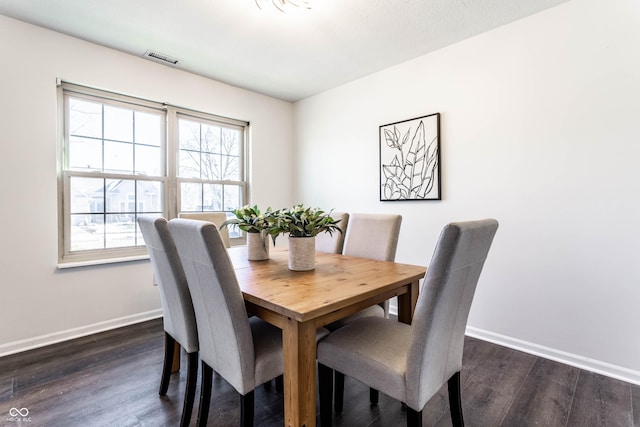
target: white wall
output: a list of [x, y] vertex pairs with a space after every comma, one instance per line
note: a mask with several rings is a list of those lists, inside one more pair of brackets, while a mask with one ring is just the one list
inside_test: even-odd
[[[639, 217], [640, 168], [636, 167], [640, 152], [640, 3], [633, 0], [614, 1], [576, 0], [292, 105], [0, 16], [0, 95], [0, 225], [0, 354], [159, 315], [159, 301], [148, 261], [57, 271], [56, 162], [56, 78], [251, 121], [252, 148], [253, 201], [261, 205], [286, 206], [296, 202], [354, 212], [399, 212], [404, 216], [397, 261], [426, 265], [441, 227], [448, 221], [491, 216], [502, 222], [478, 289], [469, 323], [472, 334], [640, 383], [640, 324]], [[442, 202], [378, 202], [378, 125], [436, 112], [442, 113]], [[286, 158], [296, 139], [296, 156]]]
[[148, 261], [132, 262], [64, 270], [57, 270], [56, 114], [56, 78], [229, 117], [251, 121], [251, 155], [251, 166], [253, 203], [287, 206], [292, 202], [291, 172], [289, 167], [272, 167], [279, 164], [288, 165], [293, 161], [286, 156], [291, 152], [293, 108], [292, 104], [236, 88], [106, 48], [0, 16], [0, 79], [2, 83], [0, 109], [0, 221], [2, 225], [0, 257], [0, 354], [161, 315], [157, 289], [152, 284], [152, 272]]
[[[640, 2], [633, 0], [600, 1], [576, 0], [302, 101], [296, 104], [296, 119], [298, 199], [309, 204], [355, 212], [398, 212], [404, 216], [396, 261], [421, 264], [428, 263], [441, 227], [449, 221], [495, 216], [501, 224], [480, 282], [470, 317], [468, 332], [494, 341], [640, 383], [640, 200], [640, 42]], [[378, 202], [378, 126], [440, 111], [441, 115], [443, 201], [436, 202]]]

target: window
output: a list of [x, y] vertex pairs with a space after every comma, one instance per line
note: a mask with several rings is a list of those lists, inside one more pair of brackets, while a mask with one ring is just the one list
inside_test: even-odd
[[177, 212], [231, 211], [245, 204], [246, 192], [244, 145], [247, 123], [195, 112], [180, 108], [63, 83], [60, 87], [63, 128], [59, 181], [60, 193], [60, 264], [91, 263], [146, 256], [143, 239], [136, 222], [138, 215], [153, 215], [175, 217]]
[[180, 187], [182, 211], [229, 211], [241, 205], [243, 191], [242, 172], [242, 141], [243, 129], [230, 127], [203, 121], [196, 121], [191, 118], [179, 115], [178, 120], [179, 135], [178, 166], [178, 180]]
[[[177, 177], [180, 208], [180, 212], [230, 211], [244, 205], [245, 185], [244, 181], [243, 144], [244, 128], [240, 126], [224, 125], [208, 120], [182, 114], [178, 114], [178, 158]], [[241, 234], [237, 229], [229, 228], [230, 239], [241, 239]]]

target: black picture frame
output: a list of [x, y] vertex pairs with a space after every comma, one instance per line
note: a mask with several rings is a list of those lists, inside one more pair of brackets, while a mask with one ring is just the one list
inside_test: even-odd
[[380, 160], [380, 201], [405, 201], [428, 200], [441, 200], [440, 140], [440, 112], [379, 126]]

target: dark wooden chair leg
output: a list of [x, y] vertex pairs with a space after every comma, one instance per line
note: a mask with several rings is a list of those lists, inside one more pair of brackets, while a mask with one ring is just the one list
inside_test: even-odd
[[159, 391], [159, 395], [162, 396], [166, 395], [168, 388], [172, 371], [172, 368], [174, 356], [175, 341], [173, 337], [166, 332], [164, 334], [164, 358], [163, 367]]
[[188, 354], [187, 365], [187, 377], [184, 400], [183, 409], [180, 426], [185, 427], [189, 425], [191, 417], [194, 401], [197, 381], [198, 363], [198, 352], [197, 351]]
[[337, 414], [342, 413], [343, 409], [344, 391], [344, 378], [345, 380], [344, 374], [334, 370], [334, 409]]
[[281, 375], [275, 378], [275, 388], [276, 392], [281, 393], [283, 393], [283, 375]]
[[460, 373], [458, 370], [448, 381], [448, 387], [450, 410], [451, 415], [452, 423], [454, 427], [463, 427], [464, 425], [462, 406], [461, 399], [461, 390]]
[[370, 404], [373, 406], [377, 405], [379, 401], [379, 391], [373, 388], [370, 388]]
[[320, 421], [321, 427], [332, 427], [332, 406], [334, 381], [334, 374], [333, 370], [322, 364], [318, 364], [318, 377], [319, 389], [320, 411]]
[[241, 426], [246, 427], [253, 427], [254, 421], [254, 392], [253, 390], [245, 395], [241, 396]]
[[406, 411], [407, 427], [422, 427], [422, 411], [416, 411], [411, 408], [407, 406]]
[[206, 426], [208, 417], [211, 395], [213, 369], [204, 362], [201, 363], [202, 371], [202, 378], [200, 398], [199, 408], [197, 422], [197, 426], [202, 427]]

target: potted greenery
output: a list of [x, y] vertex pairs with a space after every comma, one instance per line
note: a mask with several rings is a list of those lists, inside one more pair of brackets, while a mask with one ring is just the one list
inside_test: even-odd
[[269, 207], [265, 212], [261, 212], [257, 205], [252, 206], [248, 205], [232, 211], [236, 218], [230, 219], [221, 224], [220, 228], [231, 226], [235, 226], [247, 233], [248, 260], [264, 260], [269, 258], [269, 245], [267, 236], [270, 232], [271, 224], [274, 219], [275, 212]]
[[285, 209], [275, 212], [271, 220], [271, 224], [268, 233], [272, 236], [274, 243], [278, 234], [288, 234], [289, 240], [289, 269], [297, 271], [306, 271], [315, 269], [315, 236], [324, 232], [332, 233], [341, 231], [338, 225], [339, 220], [333, 219], [329, 213], [317, 208], [305, 208], [301, 203], [289, 209]]

